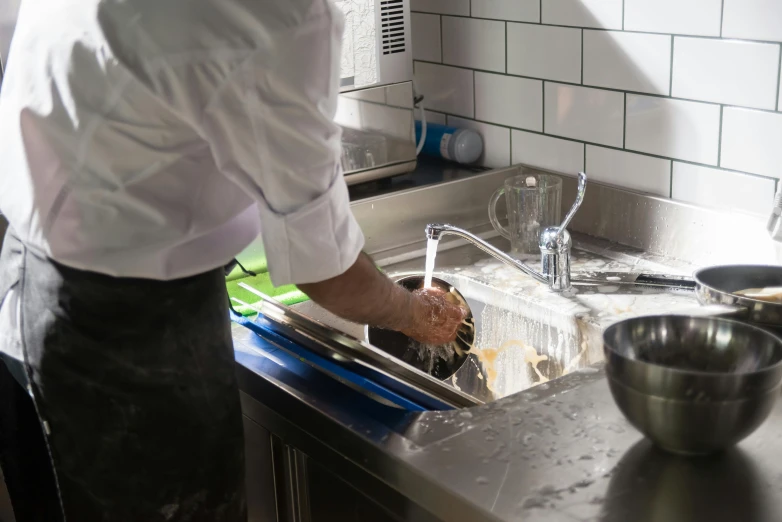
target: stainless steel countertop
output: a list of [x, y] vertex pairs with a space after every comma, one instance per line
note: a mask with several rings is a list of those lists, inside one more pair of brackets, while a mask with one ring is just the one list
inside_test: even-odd
[[419, 188], [437, 183], [460, 180], [487, 172], [486, 168], [470, 166], [424, 157], [419, 157], [417, 167], [413, 172], [388, 178], [349, 186], [350, 201], [357, 201], [368, 198], [390, 194], [394, 192]]
[[[444, 521], [498, 520], [502, 521], [705, 522], [777, 522], [782, 520], [782, 400], [777, 405], [767, 422], [737, 447], [717, 456], [693, 459], [671, 456], [656, 449], [628, 424], [612, 400], [602, 367], [589, 368], [483, 406], [446, 412], [406, 412], [378, 404], [367, 407], [366, 398], [345, 386], [345, 394], [320, 395], [315, 382], [305, 384], [255, 348], [257, 336], [245, 328], [234, 326], [234, 338], [241, 379], [262, 382], [263, 394], [242, 389], [282, 415], [290, 415], [297, 428], [317, 436], [321, 441]], [[353, 200], [417, 186], [425, 178], [414, 173], [408, 179], [350, 188]], [[430, 164], [432, 180], [438, 176], [436, 164]], [[688, 213], [709, 213], [687, 206]], [[457, 176], [476, 175], [468, 170]]]
[[[483, 513], [483, 520], [519, 521], [702, 522], [738, 521], [777, 522], [782, 519], [782, 400], [766, 423], [737, 447], [718, 456], [690, 459], [672, 456], [655, 449], [629, 425], [613, 402], [601, 367], [572, 374], [484, 406], [454, 411], [388, 414], [387, 407], [378, 405], [379, 414], [369, 416], [365, 408], [356, 410], [349, 400], [330, 401], [285, 382], [283, 367], [274, 378], [277, 393], [311, 410], [291, 420], [302, 430], [317, 434], [319, 439], [443, 520], [477, 520], [474, 513]], [[240, 363], [251, 371], [254, 378], [266, 378], [256, 369], [272, 361], [253, 350], [254, 334], [236, 324], [233, 333]], [[470, 518], [460, 516], [452, 506], [456, 500], [471, 507]], [[277, 398], [267, 396], [254, 398], [275, 409]]]

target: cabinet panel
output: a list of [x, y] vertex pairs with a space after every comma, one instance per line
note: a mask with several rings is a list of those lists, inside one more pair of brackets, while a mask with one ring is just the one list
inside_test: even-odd
[[244, 416], [245, 454], [248, 518], [248, 522], [278, 522], [272, 452], [272, 439], [269, 432], [248, 418]]

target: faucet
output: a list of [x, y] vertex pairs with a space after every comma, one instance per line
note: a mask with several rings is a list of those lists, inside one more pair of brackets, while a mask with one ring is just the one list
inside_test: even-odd
[[572, 286], [570, 274], [570, 263], [572, 243], [571, 237], [566, 228], [570, 223], [583, 202], [587, 183], [587, 175], [581, 171], [578, 175], [578, 187], [576, 200], [561, 224], [544, 229], [539, 239], [539, 246], [541, 253], [542, 272], [540, 273], [525, 263], [515, 259], [466, 230], [447, 224], [430, 224], [426, 226], [426, 238], [438, 241], [443, 235], [453, 235], [465, 239], [496, 259], [534, 278], [539, 282], [547, 284], [552, 291], [561, 292], [569, 290]]

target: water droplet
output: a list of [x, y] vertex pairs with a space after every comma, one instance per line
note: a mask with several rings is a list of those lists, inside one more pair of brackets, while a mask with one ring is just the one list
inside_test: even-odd
[[588, 487], [594, 483], [594, 479], [584, 479], [573, 485], [577, 488], [584, 488]]

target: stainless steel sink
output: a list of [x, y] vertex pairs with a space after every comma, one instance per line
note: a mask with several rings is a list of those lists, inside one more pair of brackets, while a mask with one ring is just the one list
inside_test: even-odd
[[[457, 407], [499, 399], [573, 372], [585, 370], [603, 360], [601, 332], [609, 324], [619, 319], [650, 313], [668, 312], [698, 306], [692, 296], [674, 296], [665, 291], [635, 290], [610, 284], [568, 295], [554, 294], [544, 285], [510, 269], [480, 264], [492, 262], [482, 250], [460, 241], [440, 241], [435, 275], [454, 284], [469, 301], [478, 326], [477, 342], [467, 363], [445, 384], [402, 364], [364, 343], [359, 346], [331, 339], [343, 360], [355, 350], [371, 352], [360, 364], [382, 363], [381, 370], [436, 396], [440, 392], [451, 396], [447, 403]], [[486, 217], [486, 201], [506, 177], [525, 171], [526, 167], [513, 167], [454, 182], [369, 199], [353, 204], [353, 212], [364, 230], [367, 251], [391, 277], [423, 270], [426, 244], [424, 230], [427, 223], [450, 222], [507, 251], [509, 243], [495, 234]], [[670, 249], [671, 244], [648, 237], [650, 233], [628, 233], [619, 224], [657, 230], [655, 209], [670, 202], [655, 200], [595, 184], [574, 222], [573, 274], [604, 271], [684, 272], [690, 256], [682, 256], [674, 261], [658, 251]], [[294, 306], [296, 312], [348, 334], [355, 339], [365, 339], [365, 326], [344, 322], [310, 302]], [[676, 204], [677, 212], [686, 213], [692, 223], [710, 224], [713, 216]], [[572, 193], [576, 183], [566, 178], [564, 188]], [[605, 208], [618, 208], [614, 214], [605, 215]]]
[[441, 272], [440, 277], [455, 285], [469, 302], [476, 320], [477, 340], [466, 364], [447, 382], [457, 388], [485, 402], [501, 398], [549, 381], [603, 360], [600, 338], [602, 332], [598, 326], [580, 322], [576, 316], [558, 311], [467, 277]]
[[[583, 321], [571, 309], [562, 310], [487, 283], [469, 275], [462, 275], [457, 272], [484, 259], [485, 255], [476, 252], [474, 247], [466, 245], [438, 254], [438, 270], [436, 275], [457, 287], [467, 300], [475, 317], [477, 333], [476, 343], [467, 361], [456, 374], [445, 382], [450, 385], [482, 402], [489, 402], [546, 382], [602, 361], [601, 329], [599, 325]], [[365, 339], [365, 326], [344, 321], [310, 301], [294, 306], [296, 311], [356, 338]], [[386, 268], [390, 278], [395, 279], [416, 271], [423, 265], [423, 259], [416, 258], [409, 261], [394, 264]], [[529, 285], [539, 285], [529, 278]], [[542, 284], [540, 291], [549, 292]]]

